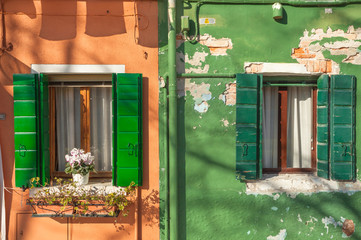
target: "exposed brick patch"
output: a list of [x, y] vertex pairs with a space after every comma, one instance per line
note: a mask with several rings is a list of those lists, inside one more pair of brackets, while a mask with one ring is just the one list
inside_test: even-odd
[[[326, 59], [324, 56], [324, 52], [328, 52], [332, 55], [343, 55], [347, 56], [341, 61], [343, 62], [357, 65], [361, 65], [361, 51], [358, 49], [361, 45], [361, 28], [356, 29], [352, 26], [350, 26], [346, 32], [342, 30], [333, 30], [329, 27], [325, 33], [323, 29], [312, 29], [310, 32], [305, 30], [303, 35], [300, 39], [299, 47], [292, 49], [291, 57], [297, 60], [300, 64], [304, 64], [308, 71], [315, 73], [324, 73], [339, 74], [339, 64], [330, 59]], [[326, 40], [328, 41], [321, 41]]]
[[253, 63], [245, 67], [245, 73], [257, 73], [262, 72], [263, 64], [264, 63]]
[[223, 101], [226, 105], [235, 105], [236, 103], [236, 83], [230, 83], [226, 84], [226, 89], [219, 97], [219, 99]]
[[309, 52], [308, 48], [304, 48], [300, 47], [301, 48], [294, 48], [292, 52], [292, 58], [315, 58], [316, 56], [316, 54], [312, 53]]
[[211, 55], [217, 55], [215, 56], [223, 55], [227, 55], [226, 51], [229, 49], [232, 49], [233, 47], [231, 39], [227, 38], [225, 38], [217, 39], [208, 34], [203, 34], [205, 35], [200, 36], [200, 41], [199, 39], [200, 44], [207, 46], [210, 50]]

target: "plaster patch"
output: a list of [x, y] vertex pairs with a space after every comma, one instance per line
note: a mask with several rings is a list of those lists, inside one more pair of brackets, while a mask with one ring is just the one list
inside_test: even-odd
[[333, 30], [329, 27], [325, 33], [323, 29], [312, 29], [311, 32], [305, 30], [302, 37], [300, 39], [299, 47], [293, 49], [291, 57], [295, 59], [301, 64], [304, 64], [309, 71], [313, 72], [339, 74], [339, 63], [325, 57], [323, 53], [327, 52], [331, 55], [336, 56], [345, 55], [341, 62], [357, 65], [361, 65], [361, 51], [359, 48], [361, 45], [361, 28], [356, 29], [351, 24], [346, 32], [343, 30]]
[[328, 226], [329, 224], [334, 225], [335, 229], [337, 226], [341, 226], [343, 225], [340, 221], [336, 222], [334, 218], [331, 216], [323, 218], [322, 219], [322, 224], [323, 222], [327, 231], [327, 235], [328, 234], [329, 228]]
[[187, 94], [185, 93], [189, 91], [192, 96], [195, 103], [194, 108], [197, 111], [203, 113], [207, 111], [210, 105], [206, 102], [212, 99], [212, 96], [210, 90], [209, 92], [210, 86], [210, 84], [203, 83], [199, 84], [194, 83], [196, 82], [191, 82], [191, 79], [186, 78], [188, 79], [180, 79], [177, 81], [177, 85], [178, 97], [183, 97]]
[[194, 68], [192, 67], [185, 69], [186, 74], [187, 73], [208, 73], [210, 65], [209, 67], [209, 64], [206, 64], [202, 69], [202, 67]]
[[176, 63], [177, 61], [176, 67], [177, 73], [184, 73], [185, 71], [185, 55], [181, 52], [176, 52]]
[[351, 182], [341, 182], [320, 178], [313, 174], [283, 174], [279, 175], [275, 174], [263, 174], [262, 179], [250, 181], [246, 181], [246, 194], [261, 194], [268, 195], [272, 197], [276, 193], [284, 193], [291, 198], [295, 198], [298, 194], [302, 193], [306, 195], [309, 195], [320, 192], [342, 192], [346, 194], [354, 193], [360, 191], [361, 191], [361, 181]]
[[220, 96], [219, 94], [219, 99], [223, 101], [227, 106], [231, 106], [236, 104], [236, 83], [234, 82], [230, 83], [227, 83], [226, 85], [226, 89]]
[[197, 52], [190, 58], [188, 54], [185, 55], [185, 62], [193, 66], [201, 66], [204, 61], [205, 63], [205, 57], [210, 54], [205, 52]]
[[279, 195], [278, 193], [274, 195], [273, 199], [276, 200], [280, 197], [280, 193]]
[[302, 222], [302, 220], [300, 216], [300, 214], [298, 214], [297, 219], [298, 217], [298, 222]]
[[194, 109], [199, 112], [202, 113], [204, 113], [208, 111], [209, 106], [207, 102], [203, 102], [200, 104], [195, 104]]
[[305, 225], [306, 224], [307, 225], [311, 223], [318, 222], [318, 221], [319, 220], [314, 217], [310, 216], [310, 220], [306, 221]]
[[165, 86], [166, 85], [163, 77], [159, 77], [159, 88], [164, 88]]
[[286, 238], [287, 234], [286, 229], [281, 229], [283, 230], [280, 230], [279, 234], [275, 236], [269, 236], [268, 235], [267, 240], [284, 240]]
[[229, 121], [225, 119], [223, 119], [219, 121], [223, 122], [224, 126], [227, 127], [229, 126]]
[[211, 55], [218, 56], [227, 55], [227, 53], [226, 53], [228, 49], [232, 49], [233, 47], [231, 39], [227, 38], [225, 38], [217, 39], [208, 34], [205, 34], [200, 36], [200, 44], [207, 46], [210, 50]]

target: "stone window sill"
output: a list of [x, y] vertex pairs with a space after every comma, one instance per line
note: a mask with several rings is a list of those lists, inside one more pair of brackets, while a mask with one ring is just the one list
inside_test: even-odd
[[288, 195], [295, 196], [300, 193], [309, 194], [320, 192], [342, 192], [352, 194], [358, 191], [361, 191], [361, 181], [351, 182], [342, 182], [338, 181], [328, 180], [318, 177], [314, 174], [263, 174], [263, 178], [259, 180], [249, 181], [246, 182], [247, 189], [246, 190], [246, 194], [260, 194], [271, 195], [275, 193], [285, 193]]

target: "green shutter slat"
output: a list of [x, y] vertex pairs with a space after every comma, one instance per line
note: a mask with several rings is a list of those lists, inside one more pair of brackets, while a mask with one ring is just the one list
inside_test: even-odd
[[355, 113], [356, 81], [354, 76], [344, 75], [336, 75], [331, 76], [330, 87], [330, 151], [331, 179], [336, 180], [355, 180], [356, 175], [355, 160]]
[[133, 181], [140, 186], [142, 185], [142, 74], [113, 74], [113, 124], [113, 150], [113, 184], [119, 186], [127, 186]]
[[49, 183], [50, 179], [50, 165], [49, 136], [49, 100], [48, 81], [47, 77], [40, 73], [39, 96], [40, 103], [39, 108], [40, 115], [39, 119], [40, 139], [39, 138], [40, 144], [40, 154], [41, 178], [42, 184]]
[[39, 134], [37, 113], [38, 113], [37, 105], [38, 101], [38, 76], [35, 74], [13, 74], [13, 83], [14, 87], [13, 91], [14, 95], [14, 127], [15, 133], [14, 137], [15, 157], [15, 183], [16, 187], [29, 187], [29, 179], [35, 177], [40, 177], [39, 168], [39, 157], [38, 144]]
[[329, 75], [323, 75], [318, 78], [317, 84], [317, 142], [317, 146], [316, 150], [317, 154], [317, 176], [324, 178], [329, 179], [329, 119]]
[[237, 74], [236, 77], [237, 86], [236, 109], [236, 173], [238, 178], [242, 180], [255, 179], [261, 178], [262, 170], [262, 90], [262, 76], [254, 74]]

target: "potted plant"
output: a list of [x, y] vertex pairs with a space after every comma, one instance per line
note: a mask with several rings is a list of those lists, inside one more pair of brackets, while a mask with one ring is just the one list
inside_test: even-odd
[[40, 178], [36, 177], [31, 179], [31, 190], [29, 194], [30, 196], [26, 203], [31, 206], [33, 212], [33, 216], [42, 217], [117, 217], [121, 213], [125, 216], [127, 215], [129, 210], [128, 206], [134, 203], [135, 199], [135, 193], [136, 189], [133, 181], [129, 186], [125, 187], [108, 188], [104, 186], [78, 186], [70, 180], [64, 180], [60, 178], [54, 178], [53, 186], [39, 187], [35, 188], [35, 186], [41, 186], [40, 182]]
[[67, 154], [65, 157], [66, 161], [65, 173], [70, 174], [72, 174], [73, 180], [77, 185], [84, 185], [88, 183], [89, 178], [89, 174], [91, 171], [96, 172], [95, 169], [94, 156], [92, 156], [90, 152], [85, 153], [85, 151], [81, 149], [75, 148], [74, 148], [70, 151], [70, 155]]

